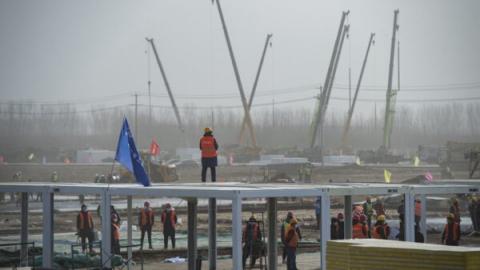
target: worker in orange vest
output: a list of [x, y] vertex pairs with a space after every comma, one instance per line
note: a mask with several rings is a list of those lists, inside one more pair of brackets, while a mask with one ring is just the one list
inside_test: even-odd
[[300, 238], [297, 232], [297, 223], [298, 223], [297, 219], [293, 217], [290, 221], [290, 225], [286, 228], [285, 235], [285, 240], [287, 244], [287, 270], [295, 270], [297, 269], [296, 264], [296, 250]]
[[111, 217], [111, 253], [119, 255], [120, 253], [120, 227], [118, 224], [118, 215], [112, 214]]
[[81, 211], [80, 212], [77, 216], [77, 231], [78, 237], [79, 235], [81, 239], [82, 251], [84, 254], [86, 250], [86, 238], [88, 238], [89, 246], [89, 252], [93, 254], [94, 228], [94, 224], [92, 216], [90, 212], [88, 212], [87, 207], [84, 203], [81, 207]]
[[211, 181], [216, 183], [216, 176], [217, 156], [218, 144], [212, 133], [214, 133], [212, 129], [207, 126], [204, 130], [204, 134], [200, 141], [199, 146], [201, 151], [202, 163], [202, 173], [201, 171], [202, 182], [206, 182], [206, 177], [207, 169], [210, 168], [211, 176]]
[[163, 225], [164, 244], [164, 248], [167, 249], [168, 247], [168, 238], [170, 237], [172, 245], [172, 248], [175, 249], [175, 229], [177, 222], [177, 217], [175, 211], [172, 207], [170, 203], [166, 203], [166, 209], [162, 212], [161, 217], [161, 221]]
[[453, 246], [457, 246], [459, 245], [460, 235], [460, 227], [459, 223], [455, 222], [455, 216], [453, 213], [449, 213], [447, 217], [447, 223], [444, 228], [442, 235], [441, 242], [442, 240], [442, 244]]
[[248, 257], [251, 257], [250, 269], [255, 265], [255, 262], [258, 256], [258, 250], [254, 250], [256, 246], [257, 242], [261, 240], [261, 233], [259, 225], [257, 221], [253, 215], [249, 219], [243, 230], [242, 243], [244, 243], [243, 252], [243, 256], [242, 265], [245, 270], [246, 261]]
[[141, 245], [141, 249], [143, 249], [144, 238], [145, 236], [145, 232], [147, 233], [149, 245], [149, 249], [153, 249], [151, 237], [152, 232], [152, 228], [154, 224], [154, 212], [152, 208], [150, 208], [150, 203], [147, 201], [145, 201], [144, 206], [145, 207], [140, 210], [138, 223], [141, 231], [141, 237], [140, 241]]
[[353, 215], [352, 226], [352, 237], [353, 239], [360, 238], [366, 238], [368, 237], [368, 233], [365, 225], [360, 222], [360, 217], [359, 215], [355, 215], [354, 217]]
[[388, 239], [390, 235], [390, 229], [389, 225], [385, 222], [385, 216], [383, 215], [381, 215], [377, 217], [377, 221], [372, 230], [372, 237], [376, 239]]

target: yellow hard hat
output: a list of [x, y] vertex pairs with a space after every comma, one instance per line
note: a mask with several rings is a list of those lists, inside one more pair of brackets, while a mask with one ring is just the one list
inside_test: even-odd
[[447, 216], [447, 219], [454, 219], [454, 217], [455, 217], [453, 213], [449, 213]]
[[212, 132], [214, 131], [209, 127], [205, 127], [204, 130], [205, 133]]
[[377, 217], [377, 221], [385, 221], [385, 215], [380, 215]]

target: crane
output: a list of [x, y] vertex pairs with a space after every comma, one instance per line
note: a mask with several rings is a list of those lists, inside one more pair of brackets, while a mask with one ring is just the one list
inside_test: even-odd
[[[268, 46], [268, 44], [272, 44], [269, 42], [273, 35], [271, 34], [267, 34], [262, 54], [259, 65], [254, 82], [248, 103], [248, 110], [250, 111], [253, 101], [261, 71]], [[246, 118], [243, 118], [240, 134], [239, 140], [240, 144], [242, 143], [246, 126]]]
[[231, 60], [234, 71], [237, 84], [240, 94], [241, 100], [243, 107], [245, 116], [244, 116], [246, 124], [249, 130], [253, 148], [257, 148], [256, 140], [252, 121], [245, 93], [243, 87], [238, 68], [234, 54], [228, 31], [223, 14], [221, 7], [220, 0], [212, 0], [212, 5], [216, 1], [218, 10], [222, 25], [223, 29]]
[[319, 100], [315, 115], [313, 120], [310, 141], [310, 148], [314, 148], [317, 138], [317, 133], [319, 128], [323, 130], [323, 126], [327, 107], [337, 68], [338, 64], [339, 57], [340, 57], [344, 39], [349, 29], [349, 25], [345, 25], [345, 20], [349, 13], [349, 11], [343, 11], [335, 43], [330, 62], [329, 66], [322, 91], [319, 97]]
[[162, 64], [156, 49], [153, 38], [146, 38], [146, 41], [150, 43], [152, 47], [158, 65], [167, 91], [177, 120], [178, 126], [183, 135], [184, 133], [185, 135], [185, 130], [181, 119], [179, 111], [174, 98], [166, 75]]
[[375, 33], [371, 33], [369, 41], [360, 73], [355, 92], [354, 97], [349, 109], [347, 117], [345, 126], [343, 131], [342, 140], [342, 149], [345, 149], [347, 144], [348, 135], [350, 128], [352, 117], [359, 91], [363, 76], [369, 53], [371, 47], [374, 43], [374, 39]]
[[392, 135], [394, 117], [396, 96], [399, 89], [396, 90], [392, 89], [395, 52], [396, 37], [396, 33], [400, 27], [397, 22], [399, 11], [398, 9], [394, 10], [394, 14], [393, 31], [391, 45], [390, 55], [388, 85], [387, 87], [386, 98], [385, 119], [383, 133], [383, 143], [380, 149], [386, 153], [391, 146], [391, 133]]

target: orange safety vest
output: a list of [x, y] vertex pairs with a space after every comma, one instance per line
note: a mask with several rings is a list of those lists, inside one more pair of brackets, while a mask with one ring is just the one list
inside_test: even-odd
[[90, 212], [87, 212], [88, 227], [86, 228], [84, 228], [84, 216], [82, 212], [80, 212], [79, 215], [79, 219], [80, 223], [79, 228], [80, 230], [87, 229], [93, 229], [93, 220], [92, 216]]
[[421, 214], [421, 203], [417, 202], [415, 204], [415, 216], [419, 216], [420, 218]]
[[112, 223], [113, 229], [112, 227], [113, 233], [112, 231], [113, 235], [113, 239], [118, 240], [120, 240], [120, 229], [118, 225]]
[[[172, 209], [170, 214], [170, 218], [171, 224], [173, 228], [174, 230], [175, 228], [175, 215], [176, 215], [174, 210]], [[163, 224], [164, 222], [165, 224], [166, 218], [166, 211], [163, 211], [162, 214], [161, 219]]]
[[200, 145], [202, 158], [210, 158], [217, 157], [217, 152], [215, 148], [215, 140], [213, 136], [203, 136], [200, 141]]
[[152, 209], [150, 208], [149, 207], [149, 211], [145, 211], [145, 210], [143, 207], [141, 210], [141, 224], [139, 225], [143, 226], [148, 225], [152, 225], [153, 223], [153, 216], [154, 214]]
[[[379, 239], [385, 239], [389, 238], [388, 237], [387, 232], [387, 224], [384, 224], [375, 226], [374, 227], [372, 231], [372, 238]], [[380, 233], [378, 233], [379, 228], [380, 229], [383, 229], [386, 237], [387, 237], [387, 238], [382, 238]]]
[[293, 237], [289, 240], [291, 241], [287, 241], [287, 245], [290, 247], [296, 248], [298, 244], [299, 238], [298, 234], [296, 230], [295, 226], [292, 226], [289, 224], [286, 229], [285, 234], [285, 238], [286, 240], [290, 231], [293, 231]]
[[[458, 241], [459, 237], [458, 239], [459, 224], [457, 223], [453, 223], [453, 239], [454, 241]], [[447, 240], [449, 235], [448, 224], [446, 224], [444, 228], [445, 234], [445, 241]]]
[[366, 235], [364, 233], [364, 225], [360, 224], [362, 223], [358, 223], [354, 225], [353, 224], [352, 231], [352, 238], [366, 238]]

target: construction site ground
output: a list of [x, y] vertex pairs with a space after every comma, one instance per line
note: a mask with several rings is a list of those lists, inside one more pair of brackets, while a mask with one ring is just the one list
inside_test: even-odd
[[[436, 166], [420, 167], [409, 167], [386, 165], [359, 166], [353, 165], [342, 167], [315, 167], [312, 179], [312, 183], [361, 182], [384, 182], [383, 175], [384, 169], [391, 171], [393, 176], [393, 183], [397, 183], [423, 175], [427, 171], [431, 172], [435, 179], [441, 179], [441, 168]], [[280, 225], [288, 210], [293, 210], [301, 223], [305, 248], [299, 248], [298, 269], [318, 269], [319, 261], [319, 251], [318, 244], [319, 232], [316, 226], [314, 203], [315, 198], [305, 198], [301, 200], [293, 200], [285, 197], [279, 200], [279, 211], [277, 221]], [[1, 181], [6, 182], [11, 181], [11, 175], [20, 169], [23, 174], [23, 180], [28, 179], [35, 181], [49, 181], [50, 172], [55, 169], [60, 177], [59, 182], [65, 182], [68, 178], [72, 182], [87, 182], [94, 177], [95, 173], [105, 173], [105, 165], [88, 166], [62, 165], [49, 166], [33, 165], [11, 165], [3, 167], [0, 171]], [[0, 242], [8, 242], [14, 239], [19, 239], [20, 225], [20, 218], [19, 209], [15, 202], [9, 202], [0, 204]], [[61, 198], [55, 202], [55, 207], [60, 206], [68, 208], [61, 211], [55, 211], [55, 234], [73, 233], [76, 231], [75, 224], [76, 217], [80, 204], [76, 197], [69, 198]], [[178, 245], [175, 252], [163, 252], [163, 241], [159, 237], [154, 244], [154, 251], [147, 251], [145, 269], [187, 269], [187, 264], [165, 264], [162, 259], [178, 256], [186, 257], [186, 246]], [[254, 183], [263, 181], [263, 172], [260, 168], [251, 166], [218, 167], [218, 181]], [[32, 201], [30, 205], [29, 222], [29, 234], [34, 235], [40, 235], [42, 231], [42, 223], [41, 202]], [[228, 236], [231, 230], [231, 210], [229, 205], [219, 206], [217, 221], [217, 233]], [[261, 219], [261, 212], [265, 212], [265, 200], [259, 199], [258, 201], [244, 202], [243, 211], [243, 220], [247, 220], [252, 212], [256, 213], [257, 219]], [[199, 206], [198, 231], [199, 235], [206, 236], [208, 227], [207, 211], [206, 207]], [[178, 171], [180, 178], [179, 182], [192, 182], [199, 178], [200, 170], [192, 168]], [[186, 207], [180, 205], [175, 208], [183, 224], [178, 226], [177, 236], [186, 235]], [[448, 210], [447, 206], [443, 207], [429, 207], [428, 212], [429, 217], [443, 217]], [[343, 210], [343, 198], [337, 198], [333, 197], [331, 215], [335, 215]], [[387, 221], [398, 219], [396, 211], [398, 205], [392, 204], [387, 204]], [[464, 236], [462, 240], [462, 245], [480, 246], [480, 238]], [[218, 262], [218, 269], [231, 269], [231, 260], [221, 258]], [[428, 243], [440, 243], [440, 233], [429, 233], [428, 238]], [[220, 245], [219, 255], [230, 255], [230, 247]], [[92, 196], [87, 196], [86, 201], [89, 205], [98, 205], [98, 199]], [[96, 213], [96, 209], [89, 209], [93, 211], [96, 227], [100, 229], [100, 220]], [[126, 204], [126, 198], [112, 198], [112, 203]], [[160, 235], [162, 228], [160, 222], [156, 222], [153, 230]], [[123, 221], [127, 220], [125, 208], [120, 207], [119, 212]], [[364, 197], [353, 197], [354, 201], [362, 201]], [[137, 223], [137, 212], [134, 212], [134, 223]], [[140, 201], [154, 198], [134, 198]], [[206, 244], [202, 247], [199, 242], [199, 248], [206, 248]], [[157, 218], [161, 210], [157, 208]], [[207, 270], [207, 265], [205, 261], [203, 267]], [[134, 205], [135, 209], [143, 205]], [[463, 216], [469, 215], [464, 210]]]

